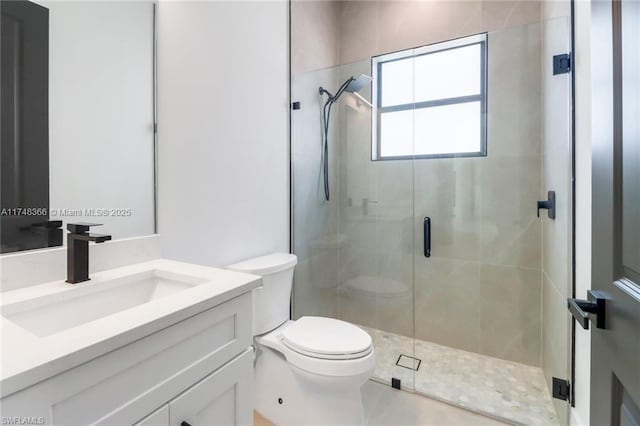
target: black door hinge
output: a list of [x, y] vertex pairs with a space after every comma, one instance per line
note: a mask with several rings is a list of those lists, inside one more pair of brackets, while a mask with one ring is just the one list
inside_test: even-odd
[[300, 110], [301, 108], [301, 103], [298, 101], [296, 101], [291, 103], [291, 109], [294, 110]]
[[552, 377], [552, 394], [553, 398], [560, 399], [560, 400], [569, 401], [570, 397], [570, 384], [568, 380], [556, 378], [557, 377]]
[[396, 389], [401, 390], [401, 380], [397, 378], [392, 378], [392, 382], [391, 384], [392, 388]]
[[571, 54], [561, 54], [553, 56], [553, 75], [568, 73], [571, 71]]

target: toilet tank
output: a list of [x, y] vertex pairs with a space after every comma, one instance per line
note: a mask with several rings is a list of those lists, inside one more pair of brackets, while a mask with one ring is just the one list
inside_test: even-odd
[[262, 276], [262, 287], [253, 290], [253, 332], [254, 336], [263, 334], [274, 329], [289, 319], [291, 293], [294, 269], [298, 259], [294, 254], [280, 253], [274, 253], [268, 255], [250, 259], [228, 266], [227, 269]]

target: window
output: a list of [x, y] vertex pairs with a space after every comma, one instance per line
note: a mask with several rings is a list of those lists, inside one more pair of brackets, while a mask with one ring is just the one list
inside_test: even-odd
[[487, 74], [486, 45], [486, 33], [418, 48], [383, 55], [372, 58], [372, 68], [377, 87], [374, 93], [373, 156], [374, 160], [471, 156], [486, 156], [486, 78]]

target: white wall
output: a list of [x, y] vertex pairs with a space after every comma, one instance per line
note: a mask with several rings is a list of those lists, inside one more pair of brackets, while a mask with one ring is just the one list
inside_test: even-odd
[[288, 5], [285, 0], [265, 2], [178, 2], [160, 1], [158, 7], [158, 49], [159, 177], [159, 231], [162, 235], [164, 257], [214, 266], [223, 266], [242, 259], [275, 251], [289, 251], [288, 159]]
[[[590, 25], [591, 19], [590, 1], [577, 1], [575, 5], [575, 55], [576, 91], [575, 95], [576, 109], [576, 227], [575, 243], [576, 253], [576, 297], [585, 299], [587, 290], [591, 287], [591, 57], [590, 53], [591, 43]], [[588, 425], [590, 417], [590, 332], [577, 326], [575, 348], [575, 407], [571, 411], [571, 425]]]
[[[153, 1], [120, 2], [100, 1], [87, 2], [69, 1], [39, 1], [49, 9], [50, 33], [50, 197], [51, 219], [59, 219], [65, 222], [96, 222], [105, 224], [95, 232], [107, 233], [117, 239], [154, 234], [154, 156], [153, 123]], [[104, 209], [131, 209], [131, 215], [97, 217], [60, 215], [61, 209]]]

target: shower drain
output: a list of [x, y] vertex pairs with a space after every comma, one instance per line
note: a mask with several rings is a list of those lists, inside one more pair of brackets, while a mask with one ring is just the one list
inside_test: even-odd
[[421, 363], [421, 359], [418, 359], [407, 355], [401, 354], [397, 360], [395, 365], [416, 371], [419, 369]]

